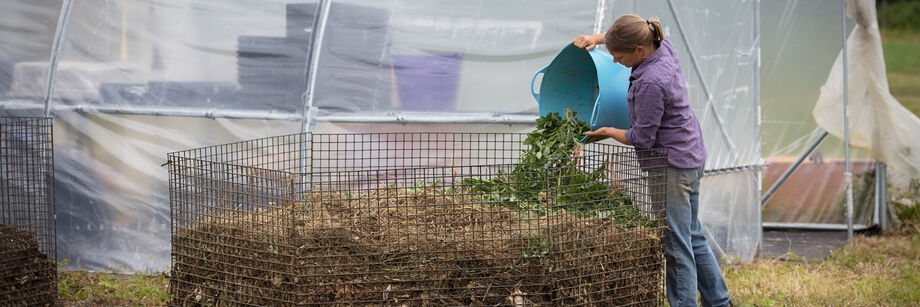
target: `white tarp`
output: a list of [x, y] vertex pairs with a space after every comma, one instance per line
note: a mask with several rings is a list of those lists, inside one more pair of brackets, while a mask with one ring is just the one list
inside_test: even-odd
[[[886, 73], [880, 33], [876, 16], [875, 0], [846, 0], [846, 13], [856, 24], [847, 39], [849, 137], [851, 146], [862, 148], [871, 152], [873, 158], [883, 162], [893, 169], [913, 178], [920, 178], [920, 119], [904, 107], [890, 94]], [[812, 114], [817, 124], [839, 139], [844, 139], [843, 98], [843, 57], [841, 52], [834, 63], [826, 82], [821, 88], [820, 94]]]

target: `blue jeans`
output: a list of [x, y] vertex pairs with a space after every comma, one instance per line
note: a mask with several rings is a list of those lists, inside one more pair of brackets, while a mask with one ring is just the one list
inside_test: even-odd
[[667, 295], [670, 306], [697, 306], [697, 289], [703, 306], [727, 306], [730, 300], [727, 288], [716, 259], [709, 246], [698, 218], [699, 205], [699, 187], [704, 168], [681, 169], [668, 166], [667, 171], [666, 216], [669, 229], [665, 230], [666, 274]]

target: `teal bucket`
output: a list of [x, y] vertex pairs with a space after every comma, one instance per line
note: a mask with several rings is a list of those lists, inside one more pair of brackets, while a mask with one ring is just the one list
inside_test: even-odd
[[[554, 58], [550, 64], [536, 72], [531, 82], [531, 91], [538, 104], [540, 117], [556, 112], [564, 117], [567, 107], [576, 113], [576, 118], [589, 124], [592, 131], [604, 127], [613, 127], [626, 130], [631, 127], [627, 105], [627, 94], [631, 69], [613, 61], [612, 57], [601, 45], [589, 52], [570, 43]], [[538, 93], [534, 91], [534, 83], [541, 73], [543, 76]], [[584, 137], [581, 142], [586, 142], [589, 137]]]

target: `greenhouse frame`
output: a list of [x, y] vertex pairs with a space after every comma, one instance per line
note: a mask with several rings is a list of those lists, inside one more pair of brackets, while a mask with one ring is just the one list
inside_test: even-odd
[[[708, 158], [701, 187], [700, 218], [713, 251], [726, 262], [754, 260], [761, 244], [763, 225], [829, 227], [845, 223], [838, 209], [781, 204], [810, 190], [838, 197], [842, 180], [836, 176], [844, 154], [842, 141], [828, 139], [814, 148], [827, 163], [813, 163], [819, 176], [789, 192], [778, 188], [773, 201], [762, 204], [762, 193], [823, 133], [809, 113], [853, 22], [840, 24], [844, 13], [839, 1], [618, 0], [552, 1], [253, 0], [237, 1], [171, 0], [13, 0], [0, 13], [0, 116], [53, 116], [58, 260], [68, 259], [65, 268], [120, 269], [136, 272], [169, 271], [171, 252], [167, 153], [274, 136], [304, 133], [521, 133], [534, 129], [538, 105], [527, 89], [533, 76], [577, 35], [603, 32], [619, 15], [631, 13], [660, 19], [666, 36], [678, 48], [691, 103], [703, 129]], [[854, 223], [867, 228], [885, 219], [874, 188], [855, 207]], [[868, 151], [853, 150], [855, 177], [879, 173]], [[430, 167], [447, 166], [451, 161], [432, 161]], [[793, 50], [808, 44], [805, 55]]]

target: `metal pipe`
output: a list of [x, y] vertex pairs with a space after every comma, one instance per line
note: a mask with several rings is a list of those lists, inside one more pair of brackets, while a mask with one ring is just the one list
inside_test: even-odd
[[866, 225], [858, 224], [855, 225], [839, 224], [811, 223], [763, 223], [763, 229], [789, 229], [812, 230], [829, 230], [840, 231], [847, 230], [851, 228], [857, 231], [861, 231], [870, 229], [870, 227]]
[[[761, 64], [760, 57], [760, 20], [759, 16], [760, 10], [760, 0], [753, 1], [754, 11], [753, 16], [754, 24], [753, 35], [754, 39], [755, 63], [753, 69], [754, 100], [755, 114], [755, 133], [754, 135], [756, 147], [757, 155], [763, 165], [761, 139], [760, 135], [761, 129], [761, 123], [760, 86], [760, 68]], [[762, 173], [762, 169], [758, 168], [756, 171], [756, 177], [757, 182], [755, 183], [756, 195], [761, 195], [763, 178]], [[762, 227], [759, 227], [758, 248], [763, 247], [763, 242]], [[762, 225], [763, 221], [762, 210], [756, 210], [757, 214], [757, 222]]]
[[770, 188], [763, 196], [761, 201], [761, 205], [764, 205], [775, 192], [788, 178], [792, 173], [804, 160], [807, 156], [811, 154], [822, 141], [828, 136], [828, 132], [824, 131], [806, 150], [781, 176]]
[[846, 168], [844, 177], [846, 188], [846, 211], [847, 233], [848, 240], [852, 239], [853, 235], [853, 203], [852, 176], [849, 149], [850, 145], [849, 138], [848, 111], [848, 71], [847, 49], [846, 4], [845, 0], [841, 0], [842, 16], [842, 28], [843, 46], [842, 53], [843, 75], [843, 110], [844, 124], [845, 146], [845, 162]]
[[879, 225], [882, 230], [886, 230], [889, 229], [888, 214], [887, 172], [887, 166], [883, 163], [879, 163], [879, 168], [876, 169], [877, 174], [881, 174], [878, 177], [878, 181], [880, 181], [879, 208], [880, 215], [879, 216]]
[[[534, 125], [538, 116], [534, 114], [476, 113], [446, 113], [424, 112], [390, 112], [379, 114], [343, 113], [315, 115], [315, 121], [349, 123], [384, 123], [407, 124], [431, 123], [462, 124], [479, 124]], [[121, 107], [90, 105], [56, 105], [52, 109], [56, 111], [69, 111], [89, 113], [163, 116], [184, 117], [246, 119], [300, 121], [304, 118], [299, 113], [283, 113], [247, 110], [237, 110], [217, 109], [205, 110], [197, 108], [166, 108], [162, 107], [146, 108], [133, 106], [127, 107]], [[38, 103], [26, 101], [4, 101], [0, 109], [26, 110], [42, 108]]]
[[704, 170], [704, 177], [741, 172], [748, 171], [759, 171], [765, 164], [751, 164], [753, 165], [748, 165], [729, 167], [714, 169], [708, 169]]
[[874, 165], [875, 173], [875, 177], [873, 183], [873, 210], [872, 225], [880, 225], [880, 202], [881, 196], [880, 181], [880, 172], [881, 162], [875, 160]]
[[304, 91], [301, 95], [302, 109], [301, 133], [306, 133], [308, 111], [307, 102], [308, 104], [307, 94], [307, 90], [310, 86], [312, 81], [311, 76], [312, 76], [314, 67], [312, 65], [311, 66], [317, 43], [317, 33], [316, 29], [319, 27], [321, 11], [323, 2], [319, 2], [319, 5], [315, 8], [313, 16], [314, 16], [310, 31], [310, 46], [305, 59], [304, 84]]
[[128, 55], [128, 42], [127, 44], [128, 36], [128, 29], [127, 31], [128, 23], [128, 19], [127, 17], [128, 13], [127, 4], [127, 0], [121, 0], [121, 11], [120, 46], [120, 59], [122, 63], [126, 63]]
[[306, 89], [304, 107], [304, 122], [302, 126], [302, 132], [307, 132], [311, 131], [313, 126], [316, 112], [313, 107], [315, 92], [316, 78], [323, 40], [331, 4], [331, 0], [320, 0], [320, 7], [322, 13], [316, 25], [314, 33], [314, 41], [312, 43], [310, 63], [310, 70], [308, 78], [308, 85]]
[[391, 112], [382, 114], [330, 114], [318, 116], [317, 119], [330, 122], [355, 123], [397, 123], [401, 124], [432, 123], [478, 124], [519, 124], [532, 125], [536, 123], [537, 115], [519, 114], [485, 113], [446, 113], [424, 112]]
[[723, 120], [712, 103], [713, 97], [702, 74], [696, 59], [693, 49], [680, 21], [679, 14], [677, 13], [672, 0], [667, 0], [669, 8], [675, 20], [675, 23], [686, 44], [688, 55], [698, 77], [707, 100], [705, 109], [711, 111], [714, 115], [717, 124], [733, 158], [735, 165], [739, 163], [738, 159], [737, 148], [725, 129]]
[[46, 90], [43, 101], [44, 108], [43, 113], [46, 116], [50, 116], [50, 100], [53, 89], [53, 82], [60, 48], [61, 40], [66, 30], [66, 25], [68, 21], [72, 2], [69, 0], [64, 0], [56, 29], [55, 35], [53, 40], [46, 83]]
[[[99, 105], [55, 105], [51, 109], [55, 111], [69, 111], [85, 113], [117, 114], [132, 115], [166, 116], [181, 117], [195, 117], [215, 119], [220, 118], [243, 119], [283, 120], [292, 121], [298, 121], [302, 119], [301, 114], [291, 113], [281, 113], [258, 111], [215, 109], [204, 110], [199, 108], [167, 108], [161, 107], [149, 108], [137, 107], [133, 106], [129, 107], [122, 107]], [[38, 107], [34, 104], [5, 101], [3, 105], [0, 105], [0, 109], [14, 109], [24, 110], [33, 109]]]
[[597, 34], [601, 33], [604, 19], [606, 11], [606, 0], [597, 0], [597, 5], [596, 10], [595, 21], [593, 30], [592, 34]]

